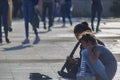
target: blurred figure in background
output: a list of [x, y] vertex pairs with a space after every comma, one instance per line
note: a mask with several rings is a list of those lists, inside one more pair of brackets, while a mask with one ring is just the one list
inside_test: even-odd
[[[38, 4], [38, 0], [23, 0], [23, 9], [25, 24], [25, 37], [26, 37], [24, 41], [23, 40], [22, 44], [26, 44], [30, 43], [29, 38], [29, 23], [32, 23], [34, 16], [34, 15], [36, 11], [36, 5]], [[39, 43], [40, 39], [38, 35], [38, 32], [36, 26], [32, 26], [33, 28], [33, 32], [34, 30], [35, 36], [36, 36], [34, 41], [33, 44], [35, 44]]]
[[[53, 22], [54, 10], [54, 0], [40, 0], [41, 3], [42, 1], [42, 16], [44, 27], [44, 29], [47, 29], [46, 26], [46, 17], [48, 17], [49, 22], [48, 23], [48, 31], [51, 31], [51, 27], [53, 26]], [[48, 14], [47, 15], [47, 13], [48, 13]]]
[[72, 26], [71, 13], [73, 11], [71, 11], [73, 7], [73, 0], [62, 0], [61, 3], [61, 14], [63, 22], [63, 27], [65, 27], [66, 22], [65, 18], [67, 17], [69, 20], [70, 25]]
[[[22, 0], [12, 0], [13, 2], [13, 16], [14, 18], [18, 17], [23, 18], [22, 5]], [[18, 14], [19, 14], [19, 15], [18, 16]]]
[[91, 23], [92, 31], [94, 31], [94, 22], [96, 14], [97, 14], [97, 18], [98, 20], [97, 21], [96, 32], [100, 31], [99, 27], [101, 19], [102, 11], [103, 10], [101, 0], [92, 0], [91, 11]]
[[54, 7], [54, 18], [57, 17], [58, 17], [58, 20], [56, 21], [60, 21], [61, 14], [60, 13], [61, 6], [60, 3], [61, 0], [55, 0]]
[[7, 43], [10, 43], [10, 40], [8, 38], [8, 13], [9, 7], [8, 0], [0, 0], [0, 43], [2, 43], [3, 42], [2, 37], [2, 23], [4, 27], [5, 39]]

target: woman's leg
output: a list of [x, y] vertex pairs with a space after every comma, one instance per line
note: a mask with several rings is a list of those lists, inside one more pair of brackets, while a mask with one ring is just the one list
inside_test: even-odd
[[28, 44], [30, 42], [29, 39], [29, 23], [28, 10], [28, 4], [25, 3], [25, 1], [23, 1], [23, 11], [25, 24], [25, 37], [26, 37], [24, 41], [23, 40], [22, 44]]
[[45, 30], [46, 28], [46, 17], [47, 9], [47, 5], [44, 1], [43, 3], [42, 8], [42, 17], [44, 28]]
[[27, 40], [29, 36], [28, 32], [29, 34], [29, 22], [28, 9], [28, 5], [26, 4], [23, 5], [23, 10], [25, 23], [25, 35]]
[[101, 8], [97, 10], [97, 17], [98, 19], [96, 28], [96, 32], [98, 32], [100, 30], [99, 27], [101, 19], [102, 13], [102, 8]]
[[91, 10], [91, 26], [93, 32], [94, 30], [94, 21], [96, 13], [95, 7], [92, 5]]
[[[2, 43], [2, 23], [1, 23], [1, 14], [0, 14], [0, 43]], [[1, 9], [1, 8], [0, 8]], [[1, 10], [0, 10], [1, 11]]]
[[109, 80], [108, 77], [108, 75], [107, 75], [105, 67], [102, 62], [98, 59], [96, 63], [93, 64], [90, 60], [89, 57], [88, 53], [83, 54], [85, 55], [86, 60], [87, 64], [90, 69], [92, 73], [92, 74], [97, 75], [99, 75], [100, 76], [102, 80]]
[[68, 17], [70, 25], [72, 26], [71, 14], [70, 7], [71, 9], [71, 4], [73, 3], [69, 2], [66, 2], [66, 7], [65, 5], [66, 9], [66, 16]]
[[53, 3], [49, 3], [48, 6], [48, 14], [49, 22], [48, 31], [50, 31], [52, 26], [53, 26], [53, 20], [54, 22], [53, 17], [53, 11], [54, 11], [53, 7]]
[[2, 11], [3, 16], [2, 14], [3, 19], [2, 17], [3, 21], [3, 23], [5, 35], [6, 42], [9, 43], [10, 43], [9, 39], [8, 38], [8, 12], [9, 6], [7, 2], [3, 7], [3, 13]]
[[63, 23], [63, 27], [65, 27], [65, 23], [66, 23], [65, 19], [66, 13], [65, 9], [65, 5], [64, 3], [61, 7], [61, 14]]
[[[28, 12], [29, 22], [32, 23], [32, 19], [33, 19], [35, 13], [34, 6], [32, 3], [30, 5], [29, 3]], [[33, 44], [35, 44], [39, 43], [40, 40], [38, 34], [37, 27], [36, 26], [32, 26], [33, 28], [33, 32], [34, 30], [35, 36], [36, 36], [34, 41]]]

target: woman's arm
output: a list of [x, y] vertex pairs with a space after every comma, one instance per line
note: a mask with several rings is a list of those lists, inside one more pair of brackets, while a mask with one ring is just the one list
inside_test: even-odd
[[96, 62], [98, 59], [100, 55], [100, 51], [99, 51], [92, 49], [93, 50], [89, 50], [89, 55], [90, 59], [93, 64], [96, 63]]

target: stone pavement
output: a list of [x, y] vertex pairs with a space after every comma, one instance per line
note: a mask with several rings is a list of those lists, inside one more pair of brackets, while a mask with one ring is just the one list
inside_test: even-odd
[[[76, 18], [72, 20], [74, 21], [74, 22], [73, 26], [69, 26], [69, 24], [68, 23], [67, 27], [61, 27], [61, 22], [55, 22], [55, 24], [51, 32], [47, 32], [47, 30], [44, 30], [43, 27], [42, 23], [40, 23], [39, 35], [40, 35], [41, 40], [39, 44], [35, 45], [31, 44], [34, 40], [34, 34], [31, 27], [30, 28], [30, 44], [26, 45], [21, 45], [21, 43], [24, 39], [24, 24], [23, 20], [17, 20], [13, 21], [13, 32], [9, 33], [9, 36], [12, 42], [13, 43], [7, 44], [5, 42], [1, 45], [0, 46], [0, 80], [29, 80], [30, 73], [39, 73], [44, 74], [48, 76], [54, 80], [65, 80], [58, 77], [57, 71], [59, 71], [64, 63], [66, 58], [66, 56], [68, 56], [72, 50], [76, 42], [76, 40], [73, 33], [73, 29], [74, 25], [80, 21], [82, 19], [78, 19]], [[120, 48], [119, 50], [120, 44], [120, 23], [118, 22], [104, 22], [106, 23], [101, 23], [101, 29], [102, 31], [98, 33], [95, 33], [96, 36], [105, 42], [107, 48], [108, 47], [113, 52], [116, 57], [118, 61], [118, 67], [117, 72], [114, 78], [114, 80], [120, 80], [120, 75], [119, 77], [120, 69], [120, 65], [119, 60], [120, 56]], [[78, 48], [75, 54], [75, 57], [78, 56], [79, 49]], [[90, 19], [86, 20], [89, 21], [89, 20]], [[114, 48], [113, 46], [114, 44]]]

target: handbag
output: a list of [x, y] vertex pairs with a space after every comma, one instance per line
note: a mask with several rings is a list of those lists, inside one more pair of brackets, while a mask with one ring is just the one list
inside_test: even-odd
[[32, 18], [31, 24], [33, 27], [34, 28], [39, 28], [39, 21], [40, 23], [39, 14], [38, 13], [34, 13], [33, 20]]

